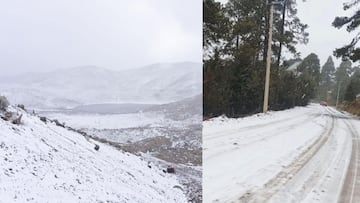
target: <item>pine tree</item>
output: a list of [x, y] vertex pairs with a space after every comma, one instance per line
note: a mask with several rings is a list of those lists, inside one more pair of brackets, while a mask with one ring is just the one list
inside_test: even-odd
[[330, 84], [333, 80], [334, 79], [335, 67], [334, 63], [331, 56], [329, 56], [326, 62], [323, 66], [321, 70], [321, 82], [326, 84]]
[[316, 86], [319, 84], [320, 80], [320, 63], [319, 59], [317, 55], [313, 53], [312, 53], [305, 57], [301, 64], [297, 67], [297, 71], [303, 73], [307, 72], [315, 82]]
[[349, 84], [346, 89], [344, 96], [344, 100], [351, 102], [355, 100], [356, 96], [356, 95], [360, 93], [360, 72], [356, 72], [353, 76], [351, 76]]
[[335, 66], [331, 56], [329, 56], [326, 62], [323, 66], [321, 70], [320, 79], [320, 85], [318, 89], [318, 94], [319, 100], [323, 100], [329, 102], [327, 103], [331, 103], [335, 101], [328, 101], [332, 98], [329, 98], [329, 93], [333, 91], [334, 86], [335, 72]]
[[[344, 101], [344, 97], [346, 89], [349, 84], [350, 80], [350, 76], [349, 73], [351, 72], [352, 68], [352, 63], [348, 60], [341, 62], [339, 67], [336, 70], [335, 74], [336, 88], [336, 92], [339, 91], [339, 102], [340, 102]], [[334, 92], [333, 97], [335, 98], [338, 96]]]
[[303, 24], [297, 16], [296, 0], [286, 0], [283, 5], [275, 6], [275, 15], [274, 30], [275, 28], [274, 36], [274, 40], [278, 46], [273, 46], [274, 53], [276, 53], [277, 57], [277, 65], [280, 66], [281, 55], [282, 47], [286, 47], [288, 51], [296, 57], [299, 55], [295, 47], [298, 44], [308, 44], [308, 39], [309, 33], [305, 32], [309, 25]]
[[[265, 64], [264, 59], [266, 55], [267, 35], [269, 6], [267, 5], [265, 0], [229, 0], [227, 4], [223, 5], [213, 0], [203, 0], [204, 13], [203, 19], [204, 41], [203, 45], [204, 53], [204, 79], [203, 83], [204, 89], [204, 116], [214, 116], [222, 114], [234, 117], [246, 114], [260, 112], [262, 108], [265, 72]], [[288, 0], [286, 5], [287, 11], [285, 12], [286, 18], [283, 22], [282, 7], [276, 5], [274, 19], [273, 50], [271, 58], [275, 61], [279, 54], [279, 42], [292, 53], [296, 53], [295, 44], [299, 43], [303, 43], [307, 41], [306, 25], [302, 24], [296, 15], [296, 7], [295, 0]], [[284, 91], [288, 92], [292, 90], [282, 87], [296, 87], [297, 80], [289, 80], [290, 84], [284, 83], [281, 78], [284, 71], [277, 68], [277, 64], [272, 64], [271, 74], [270, 93], [270, 109], [277, 109], [289, 108], [296, 104], [295, 99], [296, 97], [294, 89], [291, 97], [282, 97], [280, 91]]]
[[296, 103], [297, 87], [297, 76], [293, 73], [295, 72], [287, 71], [280, 71], [280, 83], [282, 83], [278, 86], [280, 87], [279, 94], [279, 104], [280, 108], [279, 109], [289, 108], [294, 107]]
[[344, 96], [344, 100], [350, 102], [354, 101], [356, 97], [355, 88], [353, 83], [350, 83], [346, 89]]
[[339, 81], [345, 82], [349, 81], [349, 77], [350, 77], [349, 73], [351, 73], [352, 68], [352, 64], [348, 59], [347, 61], [343, 61], [341, 62], [339, 67], [336, 69], [335, 76], [336, 76], [335, 78], [337, 82], [341, 82]]
[[203, 0], [203, 49], [206, 54], [206, 57], [215, 58], [219, 56], [221, 49], [216, 48], [222, 43], [220, 42], [226, 40], [229, 32], [229, 28], [230, 24], [229, 20], [226, 16], [225, 11], [223, 6], [220, 2], [216, 2], [213, 0]]
[[[356, 6], [357, 7], [357, 11], [350, 16], [346, 16], [336, 17], [332, 24], [335, 27], [339, 29], [343, 27], [344, 26], [346, 26], [346, 30], [349, 32], [353, 32], [354, 31], [359, 27], [360, 23], [360, 11], [358, 5], [360, 2], [359, 0], [352, 0], [342, 5], [343, 6], [343, 10], [347, 10]], [[360, 39], [359, 33], [358, 33], [355, 38], [353, 38], [351, 42], [343, 47], [339, 48], [334, 51], [334, 55], [337, 57], [342, 57], [344, 61], [345, 60], [351, 60], [354, 62], [360, 60], [360, 48], [355, 46], [356, 45]]]

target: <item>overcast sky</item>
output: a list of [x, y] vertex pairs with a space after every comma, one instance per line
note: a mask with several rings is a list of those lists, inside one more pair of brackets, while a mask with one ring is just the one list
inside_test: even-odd
[[9, 1], [1, 1], [0, 12], [0, 74], [15, 74], [25, 72], [42, 71], [87, 65], [93, 65], [113, 69], [125, 69], [134, 68], [154, 63], [163, 62], [191, 61], [202, 62], [202, 0], [196, 0], [68, 0], [13, 0]]
[[[355, 33], [348, 33], [345, 29], [345, 27], [339, 30], [331, 25], [333, 21], [336, 16], [342, 16], [351, 14], [355, 11], [351, 10], [345, 12], [342, 8], [342, 4], [349, 1], [347, 0], [308, 0], [305, 2], [298, 0], [298, 15], [302, 22], [309, 25], [308, 31], [310, 35], [309, 38], [309, 42], [306, 46], [304, 45], [300, 45], [296, 48], [302, 53], [301, 57], [305, 57], [312, 52], [316, 53], [320, 59], [321, 66], [327, 61], [328, 56], [332, 55], [333, 51], [337, 48], [341, 47], [351, 41], [357, 31], [354, 31]], [[337, 65], [342, 61], [333, 57], [336, 65]]]

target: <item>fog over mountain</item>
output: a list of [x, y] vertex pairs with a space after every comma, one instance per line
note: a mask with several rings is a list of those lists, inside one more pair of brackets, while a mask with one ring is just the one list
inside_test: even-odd
[[151, 63], [189, 61], [202, 62], [202, 2], [190, 0], [146, 0], [126, 1], [108, 0], [104, 1], [42, 0], [29, 1], [25, 0], [17, 0], [15, 1], [2, 1], [0, 9], [0, 53], [1, 57], [0, 64], [0, 75], [15, 75], [32, 71], [38, 72], [51, 71], [61, 68], [82, 66], [87, 64], [91, 64], [117, 71], [141, 67]]
[[179, 100], [202, 93], [202, 70], [201, 63], [183, 62], [181, 63], [173, 63], [155, 64], [140, 68], [121, 71], [115, 71], [104, 68], [93, 66], [85, 66], [65, 69], [61, 69], [45, 73], [31, 73], [14, 76], [0, 77], [0, 94], [7, 96], [12, 103], [24, 104], [31, 107], [44, 108], [72, 108], [80, 105], [89, 104], [116, 103], [132, 103], [155, 104], [167, 103]]

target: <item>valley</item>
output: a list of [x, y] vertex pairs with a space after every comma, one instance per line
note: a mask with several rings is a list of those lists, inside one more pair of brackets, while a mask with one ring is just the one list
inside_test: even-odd
[[[55, 119], [66, 125], [86, 133], [93, 137], [118, 146], [118, 148], [124, 151], [139, 155], [149, 162], [154, 163], [165, 170], [168, 167], [173, 167], [189, 198], [193, 202], [200, 202], [202, 197], [201, 191], [202, 161], [201, 134], [202, 130], [201, 123], [201, 95], [173, 103], [162, 105], [153, 106], [137, 113], [114, 114], [94, 113], [82, 113], [71, 111], [62, 112], [60, 111], [53, 112], [49, 111], [40, 112], [41, 115], [51, 119]], [[96, 111], [92, 108], [91, 112]]]
[[[115, 71], [93, 66], [89, 66], [67, 69], [62, 69], [46, 73], [32, 73], [8, 77], [0, 77], [0, 93], [8, 98], [13, 107], [20, 104], [25, 106], [27, 112], [38, 117], [43, 121], [53, 123], [70, 131], [69, 136], [83, 136], [90, 142], [100, 146], [99, 153], [105, 145], [117, 151], [136, 157], [146, 163], [148, 168], [156, 170], [160, 174], [169, 174], [180, 183], [173, 187], [181, 191], [186, 197], [186, 202], [202, 202], [202, 142], [201, 138], [202, 128], [202, 109], [201, 78], [202, 72], [199, 64], [187, 62], [168, 64], [155, 64], [141, 68], [122, 71]], [[180, 197], [169, 202], [184, 202]], [[138, 180], [134, 180], [133, 184], [141, 184]], [[79, 161], [68, 157], [69, 161]], [[116, 152], [109, 156], [118, 156]], [[56, 135], [63, 136], [62, 131]], [[32, 135], [40, 133], [34, 131]], [[131, 162], [125, 164], [132, 166]], [[109, 164], [114, 164], [110, 159]], [[146, 198], [152, 199], [151, 195]]]

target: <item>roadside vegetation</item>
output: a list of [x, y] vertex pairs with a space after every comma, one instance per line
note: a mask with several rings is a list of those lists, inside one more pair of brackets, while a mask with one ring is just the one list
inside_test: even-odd
[[[265, 65], [267, 54], [267, 48], [269, 25], [269, 7], [264, 0], [230, 0], [225, 4], [212, 0], [203, 0], [203, 24], [204, 32], [203, 48], [204, 52], [203, 59], [203, 71], [204, 75], [203, 86], [203, 93], [204, 105], [203, 114], [205, 119], [221, 115], [225, 115], [229, 117], [240, 117], [246, 115], [262, 112], [265, 77]], [[353, 102], [360, 91], [360, 67], [352, 65], [360, 59], [360, 52], [356, 45], [359, 39], [359, 35], [347, 45], [338, 49], [334, 48], [334, 56], [343, 60], [336, 68], [331, 55], [322, 66], [316, 53], [312, 53], [302, 59], [295, 46], [299, 44], [306, 44], [308, 40], [307, 25], [301, 22], [297, 15], [296, 0], [289, 0], [282, 4], [275, 5], [272, 46], [271, 64], [269, 110], [281, 110], [306, 105], [310, 102], [326, 101], [330, 105], [340, 105]], [[359, 25], [360, 16], [357, 11], [354, 16], [334, 17], [333, 27], [340, 29], [344, 27], [350, 32], [354, 31]], [[353, 1], [344, 4], [344, 10], [354, 7], [360, 1]], [[283, 55], [285, 50], [293, 55]]]

